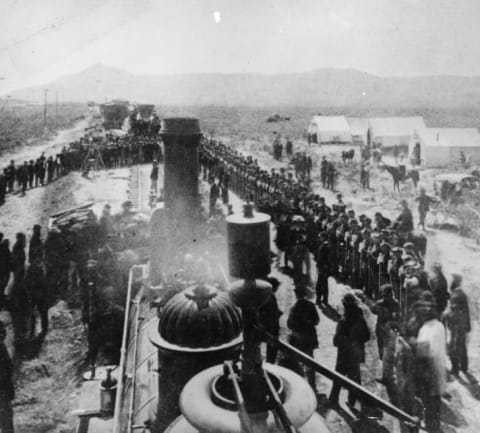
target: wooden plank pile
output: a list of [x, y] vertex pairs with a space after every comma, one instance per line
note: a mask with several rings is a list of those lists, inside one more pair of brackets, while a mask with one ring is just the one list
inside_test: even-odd
[[79, 206], [64, 210], [50, 216], [49, 225], [49, 229], [57, 229], [63, 232], [68, 231], [81, 232], [86, 229], [97, 227], [97, 218], [92, 208], [94, 204], [93, 201]]

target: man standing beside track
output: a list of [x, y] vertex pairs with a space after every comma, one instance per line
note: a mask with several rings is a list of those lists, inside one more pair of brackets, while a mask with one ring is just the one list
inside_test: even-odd
[[13, 373], [13, 365], [5, 345], [4, 341], [6, 337], [6, 330], [3, 322], [0, 320], [0, 431], [3, 433], [14, 433], [12, 402], [14, 398], [14, 388], [12, 379]]
[[159, 170], [158, 166], [157, 161], [154, 160], [152, 164], [152, 168], [150, 176], [151, 182], [151, 189], [156, 195], [158, 192], [158, 178]]
[[[287, 323], [288, 328], [291, 330], [290, 344], [303, 352], [308, 356], [313, 357], [313, 352], [318, 346], [318, 340], [316, 328], [320, 320], [318, 313], [314, 304], [306, 299], [308, 292], [307, 286], [303, 282], [297, 284], [294, 290], [297, 300], [290, 312]], [[315, 371], [308, 367], [306, 374], [309, 383], [312, 389], [316, 390], [315, 375]], [[300, 366], [293, 361], [294, 366], [294, 370], [302, 374]]]
[[315, 260], [317, 268], [318, 277], [316, 287], [316, 293], [317, 297], [316, 302], [318, 306], [322, 303], [328, 305], [329, 288], [328, 286], [329, 268], [330, 252], [330, 248], [328, 240], [328, 236], [326, 232], [321, 232], [319, 236], [319, 246], [316, 253]]

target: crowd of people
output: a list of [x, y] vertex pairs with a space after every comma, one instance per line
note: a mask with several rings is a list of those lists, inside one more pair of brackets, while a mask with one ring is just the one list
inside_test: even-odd
[[85, 176], [91, 168], [116, 168], [141, 163], [148, 163], [156, 160], [161, 162], [163, 158], [162, 150], [158, 138], [147, 136], [140, 136], [129, 134], [122, 137], [114, 137], [107, 133], [105, 137], [94, 137], [87, 135], [63, 147], [61, 151], [53, 155], [46, 156], [44, 151], [37, 159], [16, 163], [13, 159], [0, 173], [0, 205], [4, 203], [7, 195], [18, 193], [25, 195], [27, 190], [44, 186], [74, 170], [82, 171]]
[[[415, 401], [421, 401], [425, 410], [426, 427], [429, 432], [440, 432], [440, 399], [444, 392], [447, 373], [447, 353], [450, 358], [451, 374], [468, 373], [467, 336], [470, 331], [470, 321], [467, 296], [462, 289], [462, 277], [457, 274], [452, 275], [450, 291], [440, 264], [436, 262], [429, 273], [425, 268], [426, 234], [415, 232], [413, 218], [407, 202], [403, 199], [401, 213], [394, 222], [377, 212], [371, 219], [366, 215], [358, 215], [344, 204], [341, 194], [337, 194], [337, 202], [328, 206], [324, 198], [311, 192], [307, 183], [295, 178], [284, 169], [267, 171], [261, 168], [257, 160], [214, 140], [203, 142], [200, 154], [202, 176], [217, 186], [225, 185], [245, 200], [255, 202], [258, 209], [270, 214], [277, 230], [276, 243], [285, 268], [290, 264], [297, 300], [289, 315], [287, 324], [291, 331], [290, 343], [311, 356], [318, 345], [317, 330], [319, 319], [314, 303], [307, 299], [311, 280], [310, 256], [317, 267], [316, 303], [322, 310], [329, 306], [329, 279], [333, 277], [357, 290], [359, 297], [349, 293], [343, 298], [344, 314], [338, 323], [333, 342], [338, 349], [336, 370], [361, 384], [360, 364], [365, 362], [365, 343], [371, 338], [358, 298], [363, 299], [377, 317], [376, 334], [379, 358], [383, 361], [383, 376], [377, 380], [385, 386], [392, 403], [409, 413], [415, 414]], [[274, 335], [278, 335], [278, 307], [274, 299], [263, 316], [265, 326]], [[340, 386], [334, 384], [330, 396], [331, 404], [337, 404]], [[323, 159], [320, 170], [324, 187], [330, 187], [324, 179], [326, 165]], [[353, 391], [348, 397], [348, 404], [353, 407], [358, 399]], [[269, 362], [275, 362], [275, 350], [266, 348]], [[306, 371], [309, 381], [315, 388], [315, 379], [312, 371]], [[417, 200], [425, 212], [424, 191]], [[424, 225], [424, 214], [419, 222]]]

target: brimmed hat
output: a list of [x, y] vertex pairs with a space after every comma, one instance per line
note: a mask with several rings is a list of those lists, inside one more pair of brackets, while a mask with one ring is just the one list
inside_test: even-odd
[[357, 305], [357, 301], [356, 297], [352, 294], [351, 293], [347, 293], [343, 298], [342, 301], [343, 305]]

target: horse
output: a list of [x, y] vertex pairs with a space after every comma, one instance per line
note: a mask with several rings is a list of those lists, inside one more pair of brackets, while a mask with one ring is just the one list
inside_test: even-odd
[[380, 168], [388, 171], [392, 175], [393, 181], [393, 189], [395, 192], [395, 188], [399, 193], [401, 188], [399, 186], [400, 182], [403, 182], [410, 178], [413, 182], [416, 191], [417, 187], [420, 177], [419, 170], [415, 169], [406, 170], [405, 166], [392, 166], [385, 164], [381, 164], [383, 165], [379, 165]]
[[355, 154], [355, 150], [353, 149], [351, 149], [347, 151], [342, 151], [342, 159], [345, 165], [347, 166], [351, 165]]

